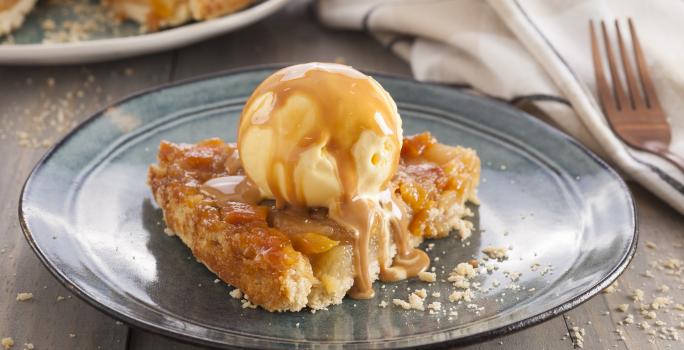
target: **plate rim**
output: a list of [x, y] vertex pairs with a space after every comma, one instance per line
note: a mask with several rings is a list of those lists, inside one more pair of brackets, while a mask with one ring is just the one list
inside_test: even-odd
[[202, 21], [189, 23], [160, 31], [129, 36], [62, 43], [43, 43], [0, 45], [0, 64], [15, 65], [34, 65], [79, 64], [109, 61], [129, 57], [133, 57], [172, 49], [196, 43], [249, 25], [269, 16], [286, 5], [291, 0], [265, 0], [258, 4], [218, 18]]
[[[260, 344], [253, 343], [251, 347], [218, 342], [207, 338], [174, 332], [162, 326], [124, 315], [92, 298], [76, 284], [70, 282], [62, 272], [48, 260], [34, 239], [23, 210], [26, 191], [37, 172], [51, 157], [56, 150], [78, 132], [102, 115], [107, 109], [136, 98], [163, 90], [213, 79], [250, 72], [281, 69], [290, 63], [277, 63], [255, 65], [228, 69], [163, 84], [135, 92], [107, 104], [94, 112], [67, 133], [62, 138], [46, 151], [33, 167], [22, 186], [18, 203], [18, 217], [21, 229], [28, 244], [44, 266], [61, 284], [89, 305], [113, 318], [126, 322], [128, 325], [190, 344], [199, 344], [222, 348], [251, 348], [280, 345], [314, 347], [318, 345], [335, 346], [347, 345], [360, 346], [371, 344], [365, 341], [346, 343], [318, 343], [314, 341], [275, 342], [265, 339], [259, 339]], [[584, 292], [569, 300], [550, 309], [504, 326], [459, 338], [417, 345], [401, 346], [405, 349], [447, 348], [451, 346], [473, 344], [523, 330], [549, 320], [582, 304], [614, 282], [627, 268], [635, 255], [639, 237], [638, 219], [636, 213], [636, 205], [631, 191], [617, 171], [585, 146], [566, 133], [547, 124], [540, 120], [493, 97], [469, 94], [446, 85], [429, 82], [422, 82], [410, 77], [370, 70], [361, 69], [365, 74], [440, 88], [509, 110], [573, 145], [594, 161], [614, 178], [627, 197], [630, 221], [632, 228], [632, 241], [617, 265], [600, 281]], [[245, 338], [245, 335], [231, 335], [232, 337]]]

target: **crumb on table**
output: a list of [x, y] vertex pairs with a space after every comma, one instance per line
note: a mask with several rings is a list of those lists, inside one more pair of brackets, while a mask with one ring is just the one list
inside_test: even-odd
[[27, 301], [33, 298], [33, 294], [29, 292], [21, 292], [17, 294], [16, 299], [18, 301]]
[[10, 337], [5, 337], [0, 340], [0, 344], [5, 348], [3, 349], [10, 349], [14, 344], [14, 340]]

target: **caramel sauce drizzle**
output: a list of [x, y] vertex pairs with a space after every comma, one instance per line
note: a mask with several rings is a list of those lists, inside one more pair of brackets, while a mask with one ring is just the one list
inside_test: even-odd
[[[385, 180], [380, 194], [359, 193], [357, 172], [352, 149], [363, 131], [370, 130], [381, 136], [389, 136], [396, 148], [391, 174], [395, 174], [398, 166], [402, 135], [396, 135], [394, 130], [400, 130], [390, 97], [375, 81], [350, 67], [336, 64], [310, 63], [285, 68], [271, 75], [256, 88], [246, 106], [259, 102], [258, 112], [246, 117], [243, 109], [238, 139], [249, 128], [269, 128], [279, 133], [272, 141], [266, 179], [277, 208], [283, 208], [287, 205], [296, 208], [305, 208], [309, 206], [301, 189], [297, 188], [294, 173], [302, 153], [312, 145], [323, 144], [336, 163], [338, 181], [342, 189], [341, 197], [332, 199], [329, 205], [329, 217], [346, 227], [355, 234], [350, 240], [353, 246], [354, 284], [349, 293], [351, 297], [364, 299], [373, 297], [370, 248], [373, 238], [377, 242], [379, 252], [380, 278], [384, 281], [394, 281], [414, 276], [429, 267], [429, 259], [424, 252], [412, 248], [408, 222], [409, 215], [406, 206], [394, 197], [388, 187], [391, 177]], [[285, 118], [274, 117], [290, 99], [298, 95], [305, 96], [314, 104], [301, 111], [301, 115], [290, 114]], [[388, 238], [391, 233], [397, 248], [397, 254], [389, 267], [387, 262], [390, 249]], [[273, 97], [256, 100], [268, 94]]]
[[241, 175], [236, 175], [232, 176], [226, 176], [214, 178], [209, 180], [200, 186], [200, 191], [205, 194], [214, 198], [220, 201], [233, 201], [257, 205], [261, 200], [261, 195], [257, 186], [245, 176]]

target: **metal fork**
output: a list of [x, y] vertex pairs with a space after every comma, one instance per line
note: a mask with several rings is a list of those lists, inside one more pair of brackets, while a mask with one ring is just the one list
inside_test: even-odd
[[644, 58], [644, 55], [631, 18], [628, 18], [628, 24], [632, 40], [641, 89], [641, 93], [622, 38], [619, 22], [615, 19], [615, 25], [624, 75], [627, 81], [628, 95], [625, 93], [604, 21], [600, 21], [607, 59], [612, 79], [612, 90], [608, 84], [605, 77], [597, 36], [594, 29], [593, 21], [589, 22], [594, 67], [597, 87], [600, 101], [604, 112], [614, 132], [626, 143], [635, 148], [658, 155], [669, 161], [684, 172], [684, 159], [669, 150], [671, 139], [671, 130], [660, 104]]

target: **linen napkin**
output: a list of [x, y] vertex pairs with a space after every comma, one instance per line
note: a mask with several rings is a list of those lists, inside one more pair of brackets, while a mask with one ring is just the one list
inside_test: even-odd
[[316, 10], [320, 22], [334, 28], [364, 30], [372, 35], [389, 49], [410, 63], [414, 77], [419, 80], [453, 84], [512, 102], [528, 101], [543, 111], [557, 127], [572, 135], [586, 146], [616, 166], [627, 176], [640, 183], [684, 215], [684, 174], [673, 165], [659, 157], [628, 147], [613, 134], [597, 99], [588, 28], [590, 20], [607, 20], [611, 40], [616, 39], [614, 19], [620, 20], [627, 45], [631, 47], [626, 18], [633, 19], [660, 100], [672, 129], [671, 152], [684, 157], [684, 47], [681, 40], [684, 36], [684, 2], [661, 0], [642, 1], [636, 0], [575, 1], [558, 0], [318, 0]]

